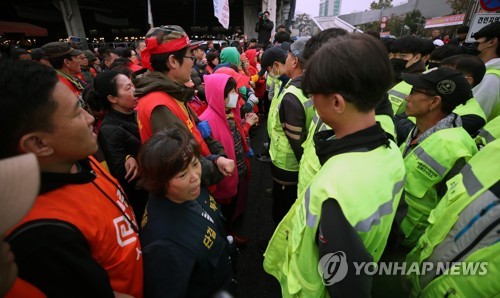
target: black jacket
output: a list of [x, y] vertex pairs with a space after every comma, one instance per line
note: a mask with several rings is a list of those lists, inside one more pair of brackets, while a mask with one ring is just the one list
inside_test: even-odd
[[117, 179], [125, 192], [130, 202], [135, 213], [136, 218], [140, 221], [147, 201], [147, 192], [136, 187], [136, 180], [129, 183], [125, 178], [126, 172], [125, 165], [126, 157], [129, 155], [136, 159], [141, 145], [136, 112], [129, 114], [124, 114], [112, 109], [104, 118], [98, 134], [99, 145], [104, 155], [111, 174]]
[[145, 297], [212, 297], [216, 292], [221, 291], [233, 292], [232, 283], [233, 276], [229, 253], [229, 244], [226, 238], [225, 225], [218, 205], [205, 188], [201, 187], [200, 196], [195, 200], [182, 203], [176, 203], [167, 198], [150, 194], [146, 215], [143, 219], [143, 228], [141, 234], [141, 243], [143, 248], [145, 292]]

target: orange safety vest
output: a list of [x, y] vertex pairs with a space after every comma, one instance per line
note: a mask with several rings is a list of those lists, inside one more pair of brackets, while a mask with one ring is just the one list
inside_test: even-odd
[[131, 295], [137, 298], [143, 297], [143, 263], [141, 247], [137, 231], [138, 227], [132, 209], [128, 204], [123, 191], [117, 181], [107, 172], [101, 166], [93, 157], [89, 157], [92, 168], [96, 174], [94, 181], [84, 184], [69, 184], [57, 189], [38, 196], [33, 207], [18, 225], [8, 233], [13, 231], [18, 227], [28, 222], [43, 219], [55, 219], [72, 224], [84, 235], [90, 247], [93, 258], [107, 271], [112, 289], [117, 292]]
[[20, 278], [16, 278], [15, 282], [11, 288], [6, 294], [3, 298], [17, 298], [21, 297], [40, 298], [46, 298], [47, 296], [41, 292], [38, 288]]
[[160, 91], [155, 91], [146, 95], [140, 99], [137, 109], [138, 113], [137, 114], [139, 130], [142, 143], [144, 143], [153, 135], [150, 120], [153, 110], [158, 106], [165, 106], [178, 118], [184, 123], [195, 139], [200, 146], [200, 152], [202, 156], [207, 156], [211, 154], [209, 149], [202, 137], [198, 129], [194, 120], [188, 111], [189, 107], [185, 105], [168, 94]]

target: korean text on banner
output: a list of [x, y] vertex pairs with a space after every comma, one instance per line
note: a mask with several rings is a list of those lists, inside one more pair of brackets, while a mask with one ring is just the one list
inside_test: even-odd
[[229, 25], [229, 5], [228, 0], [213, 0], [214, 8], [214, 15], [218, 20], [221, 25], [226, 29], [228, 29]]

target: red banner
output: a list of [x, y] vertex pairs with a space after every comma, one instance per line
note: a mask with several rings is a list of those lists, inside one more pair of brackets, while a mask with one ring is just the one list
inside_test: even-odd
[[443, 27], [446, 26], [460, 25], [463, 24], [465, 18], [465, 14], [457, 14], [459, 15], [454, 15], [439, 17], [434, 18], [427, 20], [426, 21], [425, 28]]

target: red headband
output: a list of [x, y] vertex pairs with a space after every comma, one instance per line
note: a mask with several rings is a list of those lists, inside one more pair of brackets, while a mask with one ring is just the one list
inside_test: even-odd
[[158, 54], [171, 53], [177, 51], [186, 47], [190, 45], [190, 41], [188, 35], [182, 37], [159, 44], [156, 37], [149, 38], [145, 40], [146, 47], [141, 53], [141, 58], [142, 66], [151, 70], [153, 70], [150, 64], [150, 59], [152, 54]]

